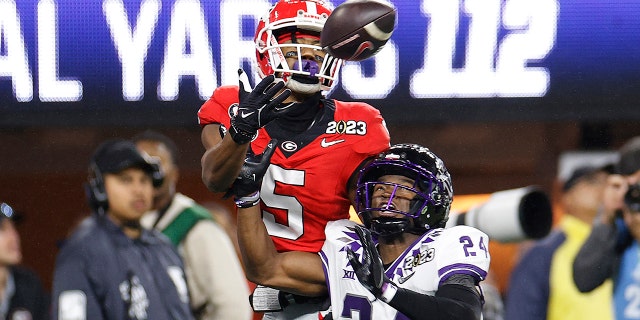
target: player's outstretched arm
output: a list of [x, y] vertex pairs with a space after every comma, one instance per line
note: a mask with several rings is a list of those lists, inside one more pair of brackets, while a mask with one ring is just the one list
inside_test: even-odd
[[306, 252], [278, 252], [269, 236], [262, 220], [260, 207], [256, 205], [246, 208], [239, 209], [237, 221], [238, 227], [238, 240], [247, 278], [254, 283], [301, 295], [312, 296], [320, 296], [327, 292], [326, 282], [321, 260], [318, 254]]
[[259, 205], [260, 201], [259, 190], [264, 176], [278, 141], [272, 140], [267, 146], [262, 154], [256, 155], [250, 152], [247, 154], [239, 175], [230, 190], [239, 209], [237, 217], [237, 228], [238, 240], [247, 278], [254, 283], [302, 295], [315, 296], [324, 295], [327, 291], [324, 272], [320, 256], [314, 253], [302, 252], [288, 252], [278, 253], [273, 243], [262, 220], [262, 215]]

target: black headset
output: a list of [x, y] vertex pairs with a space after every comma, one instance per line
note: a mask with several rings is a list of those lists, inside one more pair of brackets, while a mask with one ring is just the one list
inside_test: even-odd
[[[87, 183], [85, 183], [85, 190], [89, 205], [92, 210], [102, 216], [108, 209], [108, 197], [105, 188], [103, 175], [100, 169], [94, 161], [92, 161], [89, 166], [89, 175]], [[153, 186], [157, 188], [157, 187], [161, 186], [164, 180], [164, 173], [161, 169], [159, 162], [155, 161], [149, 161], [149, 163], [153, 168], [151, 174]]]
[[92, 161], [89, 166], [89, 175], [87, 183], [85, 183], [85, 190], [89, 205], [92, 210], [97, 213], [101, 215], [107, 211], [108, 207], [108, 200], [104, 184], [103, 176], [101, 171], [95, 162]]

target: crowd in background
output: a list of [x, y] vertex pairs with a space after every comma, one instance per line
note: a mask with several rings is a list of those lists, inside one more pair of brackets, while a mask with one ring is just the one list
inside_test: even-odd
[[[0, 206], [0, 314], [6, 319], [247, 319], [264, 316], [268, 319], [305, 319], [328, 313], [326, 282], [316, 287], [320, 299], [306, 297], [287, 282], [269, 286], [271, 278], [262, 278], [263, 270], [257, 271], [246, 245], [236, 240], [235, 216], [216, 210], [212, 211], [176, 190], [179, 176], [177, 143], [160, 132], [146, 131], [133, 137], [110, 140], [97, 146], [88, 164], [89, 174], [85, 187], [92, 213], [73, 227], [57, 253], [52, 289], [47, 291], [33, 271], [21, 265], [20, 238], [14, 227], [20, 218], [7, 203]], [[254, 91], [241, 70], [239, 86], [220, 86], [197, 113], [202, 132], [202, 179], [208, 190], [233, 198], [237, 206], [263, 221], [269, 258], [315, 253], [325, 249], [325, 225], [350, 219], [348, 213], [356, 191], [356, 181], [367, 160], [389, 150], [391, 138], [379, 111], [368, 104], [327, 99], [322, 93], [331, 89], [341, 64], [319, 48], [320, 27], [313, 23], [261, 33], [282, 17], [266, 15], [257, 25], [257, 39], [262, 40], [257, 62], [262, 78]], [[420, 293], [421, 285], [401, 289], [383, 274], [370, 275], [392, 263], [388, 258], [377, 260], [377, 250], [365, 229], [375, 230], [376, 223], [385, 224], [377, 232], [382, 240], [386, 231], [414, 239], [446, 222], [446, 213], [432, 225], [417, 231], [390, 219], [366, 220], [356, 240], [363, 254], [346, 254], [360, 286], [355, 289], [372, 296], [379, 310], [389, 307], [412, 310], [410, 302], [420, 302], [418, 306], [444, 313], [453, 319], [467, 314], [480, 319], [480, 301], [484, 300], [484, 320], [558, 319], [639, 319], [640, 263], [638, 242], [640, 233], [640, 138], [635, 138], [618, 150], [618, 160], [605, 166], [587, 163], [571, 170], [571, 174], [560, 179], [561, 191], [555, 196], [557, 223], [548, 237], [523, 244], [520, 259], [510, 275], [509, 286], [501, 292], [486, 281], [489, 258], [484, 230], [461, 229], [478, 239], [484, 252], [466, 252], [465, 258], [478, 257], [455, 275], [442, 279]], [[436, 182], [445, 184], [431, 190], [434, 198], [452, 192], [441, 177], [422, 184], [403, 180], [404, 171], [393, 171], [371, 177], [365, 183], [395, 185], [393, 191], [409, 189], [416, 194]], [[308, 144], [325, 133], [327, 126], [342, 122], [344, 117], [358, 118], [367, 123], [366, 131], [313, 145]], [[442, 160], [419, 147], [432, 161], [431, 166], [446, 172]], [[264, 155], [277, 141], [289, 143], [277, 154]], [[430, 199], [430, 203], [447, 212], [451, 203]], [[394, 248], [391, 236], [379, 250]], [[392, 165], [402, 156], [393, 153], [394, 158], [380, 166]], [[416, 318], [425, 317], [430, 313], [406, 312]], [[432, 214], [427, 204], [417, 216]], [[269, 260], [275, 271], [288, 269]], [[320, 266], [319, 256], [313, 254], [313, 266]], [[396, 210], [396, 203], [387, 204], [384, 210]], [[276, 80], [276, 75], [284, 75], [288, 84]], [[316, 279], [328, 276], [322, 272], [315, 272]], [[295, 199], [277, 202], [294, 193]], [[315, 1], [297, 9], [308, 10]], [[327, 9], [318, 4], [313, 13]], [[476, 288], [486, 286], [485, 294]], [[275, 168], [267, 173], [269, 163]]]

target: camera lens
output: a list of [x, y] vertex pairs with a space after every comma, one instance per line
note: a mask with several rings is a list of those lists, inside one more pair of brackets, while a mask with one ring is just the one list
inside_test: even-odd
[[640, 184], [632, 184], [634, 185], [630, 185], [628, 190], [625, 195], [624, 200], [625, 203], [630, 210], [634, 212], [640, 212]]

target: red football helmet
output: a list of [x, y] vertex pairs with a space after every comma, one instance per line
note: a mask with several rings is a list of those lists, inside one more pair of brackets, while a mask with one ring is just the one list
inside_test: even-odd
[[[319, 37], [326, 20], [332, 11], [331, 4], [321, 0], [280, 0], [272, 7], [266, 15], [261, 18], [258, 24], [254, 40], [256, 47], [256, 56], [260, 71], [260, 76], [264, 77], [276, 73], [286, 81], [295, 75], [301, 75], [309, 77], [317, 77], [319, 81], [318, 90], [329, 91], [333, 85], [343, 61], [326, 53], [322, 65], [318, 67], [314, 62], [311, 67], [302, 59], [301, 48], [311, 48], [315, 50], [325, 51], [318, 45], [312, 45], [293, 43], [289, 43], [285, 45], [279, 43], [278, 37], [288, 34], [301, 34]], [[298, 61], [292, 69], [289, 65], [281, 48], [285, 46], [289, 48], [293, 47], [297, 48]]]

